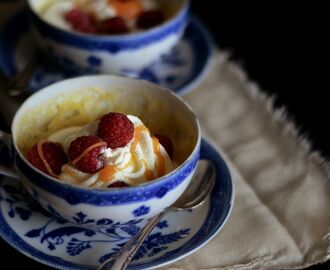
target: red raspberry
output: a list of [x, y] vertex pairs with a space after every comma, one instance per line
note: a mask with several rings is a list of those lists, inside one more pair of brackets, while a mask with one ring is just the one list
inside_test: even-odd
[[77, 31], [85, 33], [89, 33], [93, 34], [97, 33], [96, 21], [95, 21], [94, 17], [90, 14], [88, 14], [83, 11], [79, 9], [75, 8], [65, 14], [65, 18], [70, 24], [71, 22], [72, 27]]
[[163, 12], [160, 10], [148, 10], [150, 11], [145, 11], [140, 14], [137, 21], [137, 26], [143, 29], [148, 29], [155, 26], [160, 24], [164, 21], [165, 17]]
[[106, 34], [123, 34], [128, 32], [129, 31], [126, 25], [124, 20], [120, 17], [112, 17], [114, 18], [109, 18], [104, 20], [100, 22], [99, 23], [98, 27], [100, 32]]
[[37, 168], [45, 173], [54, 177], [57, 177], [61, 172], [61, 167], [68, 162], [67, 156], [63, 149], [61, 144], [52, 142], [47, 140], [43, 139], [35, 145], [28, 151], [27, 156], [28, 161]]
[[100, 138], [107, 142], [108, 147], [114, 149], [119, 147], [123, 147], [129, 143], [132, 139], [134, 134], [134, 126], [132, 122], [128, 119], [126, 115], [118, 113], [110, 112], [102, 117], [99, 123], [98, 128], [98, 134]]
[[120, 188], [126, 187], [130, 186], [128, 185], [124, 182], [120, 181], [116, 181], [118, 182], [113, 183], [108, 186], [108, 188]]
[[169, 137], [162, 135], [158, 134], [154, 136], [160, 141], [158, 142], [164, 147], [168, 154], [171, 159], [173, 157], [173, 153], [174, 149], [173, 144], [170, 138], [167, 138]]
[[65, 14], [65, 19], [69, 22], [73, 24], [79, 21], [81, 17], [82, 15], [83, 17], [84, 12], [81, 10], [77, 8], [75, 8], [69, 11]]
[[103, 153], [106, 148], [106, 143], [96, 136], [90, 135], [88, 136], [84, 136], [76, 138], [69, 146], [68, 153], [71, 164], [81, 171], [88, 173], [94, 173], [103, 168], [104, 166], [104, 158], [101, 154]]

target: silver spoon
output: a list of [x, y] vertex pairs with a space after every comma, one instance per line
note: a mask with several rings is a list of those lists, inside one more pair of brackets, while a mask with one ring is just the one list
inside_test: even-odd
[[156, 216], [150, 219], [148, 223], [131, 239], [125, 244], [120, 252], [112, 256], [101, 265], [97, 270], [124, 270], [129, 264], [143, 242], [153, 229], [168, 212], [174, 210], [178, 211], [195, 209], [204, 203], [206, 199], [213, 189], [215, 182], [215, 171], [213, 166], [210, 162], [202, 160], [199, 163], [196, 174], [188, 188], [182, 196], [172, 205]]

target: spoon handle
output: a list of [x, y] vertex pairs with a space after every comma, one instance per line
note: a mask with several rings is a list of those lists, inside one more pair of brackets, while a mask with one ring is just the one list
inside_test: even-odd
[[27, 91], [27, 87], [29, 83], [34, 72], [39, 64], [39, 60], [40, 60], [37, 56], [33, 56], [33, 57], [30, 61], [19, 74], [10, 81], [8, 87], [7, 91], [7, 95], [12, 96], [19, 96], [26, 93]]
[[[12, 139], [11, 135], [0, 130], [0, 143], [3, 143], [8, 149], [10, 153], [11, 146], [11, 143]], [[4, 175], [13, 178], [18, 178], [18, 175], [10, 168], [0, 164], [0, 175]]]
[[153, 229], [159, 222], [164, 215], [168, 212], [170, 208], [168, 208], [156, 216], [150, 219], [146, 225], [131, 239], [126, 243], [121, 251], [117, 254], [111, 257], [102, 264], [97, 270], [125, 270], [128, 265], [131, 261], [139, 248], [146, 238], [151, 232]]

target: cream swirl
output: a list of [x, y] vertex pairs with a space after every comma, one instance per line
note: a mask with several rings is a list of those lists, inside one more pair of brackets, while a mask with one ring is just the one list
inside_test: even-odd
[[[172, 171], [175, 167], [163, 146], [159, 143], [157, 138], [151, 135], [150, 132], [140, 119], [134, 116], [128, 115], [129, 120], [134, 124], [134, 137], [126, 146], [114, 149], [108, 148], [102, 153], [105, 161], [105, 165], [103, 169], [94, 174], [85, 173], [78, 170], [69, 164], [62, 166], [62, 172], [58, 179], [71, 183], [88, 187], [105, 188], [118, 181], [124, 182], [130, 186], [140, 184], [162, 176]], [[88, 135], [96, 135], [97, 131], [98, 122], [94, 122], [83, 127], [72, 127], [64, 129], [50, 136], [49, 139], [53, 141], [62, 143], [67, 151], [71, 142], [78, 137]]]
[[[60, 1], [54, 1], [50, 4], [47, 7], [40, 15], [45, 21], [52, 25], [68, 31], [74, 31], [72, 26], [65, 18], [65, 14], [73, 9], [78, 7], [85, 11], [93, 14], [97, 20], [103, 20], [115, 17], [118, 15], [115, 9], [108, 0], [62, 0]], [[145, 11], [154, 9], [158, 8], [157, 3], [153, 0], [140, 0], [142, 8]], [[127, 22], [130, 29], [132, 31], [136, 30], [134, 24], [135, 26], [135, 20], [131, 20]]]
[[75, 7], [74, 2], [75, 1], [54, 1], [46, 10], [39, 15], [47, 22], [52, 25], [62, 29], [65, 30], [71, 31], [74, 29], [73, 28], [70, 23], [69, 23], [65, 20], [64, 15]]

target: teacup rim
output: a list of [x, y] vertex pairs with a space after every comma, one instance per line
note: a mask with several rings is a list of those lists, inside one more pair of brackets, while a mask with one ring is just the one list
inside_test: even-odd
[[59, 32], [61, 32], [66, 35], [88, 40], [105, 41], [122, 41], [134, 39], [139, 37], [151, 35], [156, 33], [162, 29], [166, 28], [173, 24], [180, 18], [185, 15], [188, 11], [190, 6], [190, 0], [183, 0], [183, 4], [181, 8], [176, 15], [169, 19], [164, 21], [163, 23], [154, 27], [138, 32], [122, 34], [104, 35], [92, 34], [66, 30], [51, 24], [45, 20], [35, 11], [30, 2], [33, 0], [28, 0], [27, 3], [28, 10], [45, 24]]
[[[190, 162], [197, 153], [199, 154], [201, 143], [201, 128], [197, 117], [189, 104], [181, 97], [177, 95], [172, 91], [159, 85], [149, 82], [149, 81], [117, 75], [87, 75], [66, 79], [49, 85], [41, 89], [34, 93], [24, 101], [16, 112], [11, 125], [12, 145], [17, 153], [24, 162], [30, 168], [37, 173], [41, 175], [51, 182], [63, 185], [63, 188], [68, 187], [75, 190], [93, 193], [99, 193], [103, 194], [110, 193], [124, 193], [149, 187], [151, 188], [160, 185], [170, 180]], [[118, 188], [96, 188], [86, 187], [64, 182], [43, 172], [31, 164], [17, 146], [13, 132], [15, 124], [19, 121], [17, 118], [20, 113], [28, 102], [33, 99], [39, 94], [46, 91], [50, 91], [49, 89], [53, 88], [60, 84], [72, 81], [78, 81], [82, 79], [89, 79], [93, 80], [93, 78], [107, 79], [116, 78], [131, 80], [157, 88], [161, 91], [170, 95], [174, 98], [179, 100], [182, 105], [186, 107], [187, 110], [191, 115], [194, 121], [197, 132], [196, 142], [193, 149], [190, 154], [177, 168], [163, 176], [155, 179], [138, 185]]]

